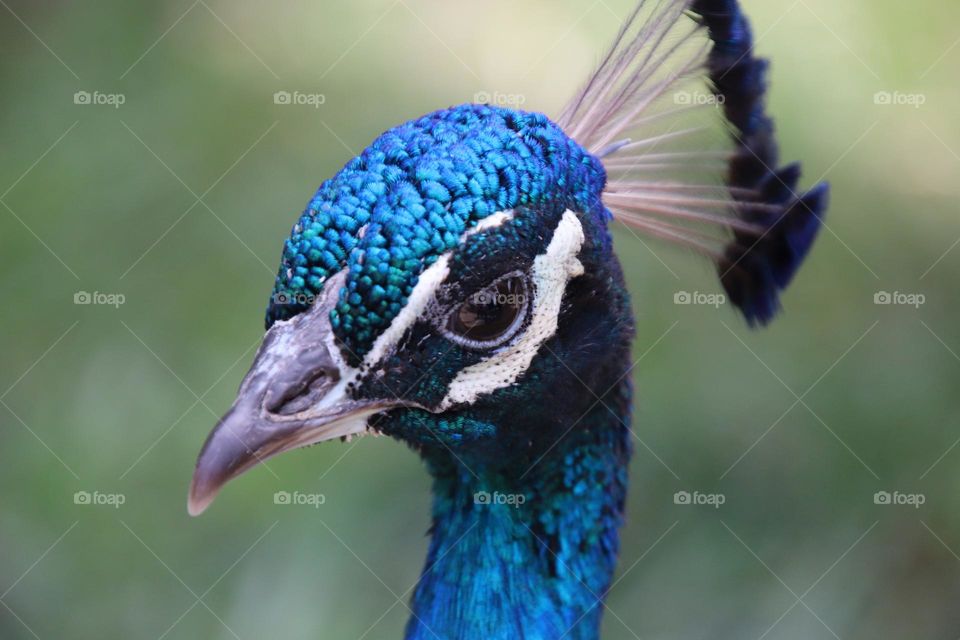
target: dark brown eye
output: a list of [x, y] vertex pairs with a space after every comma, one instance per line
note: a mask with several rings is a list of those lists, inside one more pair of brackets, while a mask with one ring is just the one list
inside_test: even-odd
[[495, 346], [506, 342], [516, 331], [522, 323], [528, 303], [527, 287], [524, 279], [520, 274], [503, 277], [490, 286], [474, 293], [450, 311], [447, 321], [446, 328], [452, 338], [466, 346], [481, 348]]

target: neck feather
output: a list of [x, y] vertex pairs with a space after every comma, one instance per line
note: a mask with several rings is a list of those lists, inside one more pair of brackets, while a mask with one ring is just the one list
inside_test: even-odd
[[622, 524], [630, 444], [629, 430], [630, 384], [624, 380], [613, 387], [580, 421], [561, 430], [563, 437], [547, 442], [522, 463], [496, 464], [458, 458], [447, 452], [424, 453], [434, 479], [434, 498], [432, 536], [427, 562], [413, 598], [413, 614], [407, 626], [407, 639], [501, 638], [593, 640], [598, 637], [604, 597], [610, 585], [619, 546], [618, 527]]

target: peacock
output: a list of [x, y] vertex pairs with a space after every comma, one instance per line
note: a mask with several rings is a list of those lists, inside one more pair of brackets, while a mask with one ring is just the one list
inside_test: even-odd
[[765, 113], [768, 61], [755, 56], [750, 25], [736, 0], [642, 0], [627, 18], [594, 72], [556, 118], [493, 104], [465, 104], [436, 111], [388, 130], [319, 187], [287, 238], [266, 315], [266, 333], [234, 403], [206, 440], [198, 459], [189, 495], [189, 513], [201, 514], [228, 480], [281, 452], [336, 438], [372, 433], [393, 437], [417, 451], [432, 477], [433, 504], [428, 557], [412, 598], [407, 639], [596, 639], [618, 555], [631, 451], [631, 344], [635, 333], [630, 300], [610, 232], [614, 223], [705, 257], [714, 263], [727, 299], [751, 326], [765, 325], [780, 311], [780, 296], [811, 249], [827, 205], [827, 184], [798, 192], [799, 164], [780, 164], [772, 119]]

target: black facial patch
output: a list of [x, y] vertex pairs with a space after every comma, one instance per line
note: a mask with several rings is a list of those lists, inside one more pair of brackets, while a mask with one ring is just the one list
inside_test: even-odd
[[[450, 257], [448, 275], [437, 291], [426, 312], [407, 332], [390, 355], [359, 381], [355, 391], [356, 397], [379, 398], [398, 398], [430, 409], [436, 408], [446, 395], [450, 383], [460, 371], [489, 357], [491, 351], [472, 348], [455, 343], [444, 336], [440, 329], [448, 313], [470, 297], [505, 275], [513, 273], [530, 274], [535, 258], [545, 252], [564, 210], [521, 208], [501, 224], [472, 234]], [[531, 284], [526, 291], [529, 296], [536, 296]], [[516, 336], [525, 330], [522, 325]]]

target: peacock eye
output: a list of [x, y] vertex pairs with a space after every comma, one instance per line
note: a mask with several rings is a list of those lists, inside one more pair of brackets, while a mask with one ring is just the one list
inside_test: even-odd
[[472, 294], [465, 300], [451, 309], [446, 319], [445, 333], [453, 340], [465, 346], [475, 348], [488, 348], [501, 345], [512, 337], [523, 323], [528, 305], [528, 289], [526, 281], [522, 274], [510, 274], [499, 279], [491, 285]]

